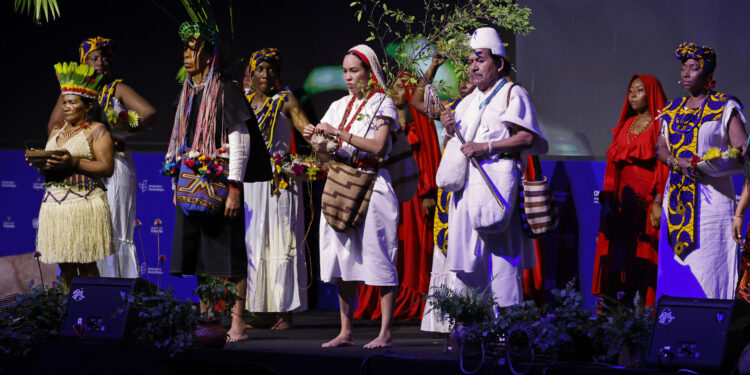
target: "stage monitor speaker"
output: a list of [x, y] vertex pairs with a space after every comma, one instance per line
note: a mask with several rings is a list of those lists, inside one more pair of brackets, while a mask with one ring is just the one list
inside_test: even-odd
[[[156, 290], [155, 286], [144, 279], [116, 278], [92, 278], [78, 277], [73, 279], [67, 303], [66, 313], [63, 318], [60, 332], [61, 336], [78, 338], [86, 340], [119, 340], [127, 337], [127, 332], [131, 332], [135, 316], [131, 312], [126, 298], [136, 292], [147, 292]], [[123, 309], [122, 313], [118, 313], [119, 308]]]
[[731, 324], [739, 318], [748, 314], [749, 308], [748, 304], [742, 301], [735, 300], [688, 298], [663, 296], [659, 299], [655, 315], [655, 319], [646, 359], [646, 364], [666, 369], [680, 368], [713, 371], [730, 369], [734, 366], [745, 343], [743, 341], [744, 335], [742, 331], [730, 329]]

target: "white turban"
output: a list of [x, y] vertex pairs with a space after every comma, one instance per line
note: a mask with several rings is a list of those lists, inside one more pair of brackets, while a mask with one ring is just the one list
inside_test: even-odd
[[505, 57], [505, 48], [496, 30], [490, 27], [485, 27], [476, 29], [470, 38], [470, 45], [473, 50], [483, 48], [490, 49], [492, 54], [498, 56]]

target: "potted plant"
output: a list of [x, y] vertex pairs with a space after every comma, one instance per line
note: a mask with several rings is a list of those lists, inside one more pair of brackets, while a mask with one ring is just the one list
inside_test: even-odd
[[[194, 340], [195, 323], [198, 316], [198, 311], [191, 301], [174, 297], [171, 287], [165, 291], [159, 290], [152, 292], [138, 292], [129, 296], [127, 300], [136, 317], [134, 336], [137, 343], [165, 352], [172, 357], [185, 353], [192, 347]], [[117, 313], [123, 313], [122, 307]]]
[[0, 357], [12, 359], [19, 359], [28, 358], [36, 344], [40, 341], [49, 337], [58, 335], [64, 314], [67, 300], [68, 291], [60, 282], [53, 282], [51, 286], [47, 287], [42, 284], [35, 286], [33, 280], [29, 284], [30, 291], [17, 296], [15, 302], [0, 311]]
[[227, 330], [222, 326], [221, 322], [222, 318], [231, 316], [233, 307], [239, 298], [236, 293], [236, 284], [230, 281], [226, 278], [221, 278], [206, 274], [200, 274], [198, 277], [198, 286], [195, 292], [205, 306], [205, 310], [201, 312], [195, 332], [196, 341], [199, 346], [217, 348], [222, 348], [226, 342]]
[[612, 362], [616, 360], [619, 365], [627, 367], [635, 367], [640, 364], [647, 350], [654, 318], [652, 307], [645, 307], [639, 293], [636, 291], [632, 307], [626, 305], [620, 301], [604, 295], [599, 301], [599, 313], [596, 319], [598, 344], [603, 350], [598, 360]]

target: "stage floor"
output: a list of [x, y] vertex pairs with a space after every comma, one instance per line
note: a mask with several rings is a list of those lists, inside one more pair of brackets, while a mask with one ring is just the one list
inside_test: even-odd
[[[457, 352], [444, 352], [445, 336], [419, 331], [419, 321], [396, 322], [393, 329], [394, 348], [373, 350], [363, 349], [363, 345], [376, 336], [379, 330], [379, 321], [359, 320], [355, 321], [354, 347], [321, 348], [321, 344], [338, 334], [338, 310], [314, 310], [295, 314], [295, 328], [283, 331], [272, 331], [268, 329], [247, 329], [249, 338], [246, 342], [227, 344], [224, 349], [194, 349], [186, 356], [170, 359], [152, 350], [146, 350], [123, 343], [106, 343], [74, 341], [63, 339], [48, 340], [39, 344], [30, 361], [12, 367], [0, 366], [0, 373], [23, 374], [194, 374], [258, 374], [262, 375], [289, 374], [410, 374], [461, 374]], [[535, 365], [528, 374], [642, 374], [657, 375], [661, 372], [651, 369], [621, 369], [599, 366], [556, 364], [558, 365]], [[509, 367], [487, 360], [476, 374], [511, 374]], [[477, 369], [480, 361], [465, 361], [465, 370]]]

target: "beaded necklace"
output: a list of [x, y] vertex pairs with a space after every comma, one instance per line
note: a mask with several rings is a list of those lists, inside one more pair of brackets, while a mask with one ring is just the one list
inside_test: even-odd
[[65, 126], [60, 131], [58, 134], [58, 138], [65, 140], [71, 138], [78, 133], [83, 129], [87, 129], [89, 125], [87, 121], [82, 124], [76, 129], [64, 133], [65, 129], [66, 130], [70, 124], [66, 122], [65, 121]]
[[627, 143], [629, 144], [633, 142], [637, 139], [639, 135], [645, 132], [651, 125], [652, 121], [649, 117], [649, 122], [642, 129], [638, 129], [634, 127], [638, 119], [643, 116], [639, 115], [634, 118], [629, 127], [627, 138]]
[[[364, 107], [370, 98], [374, 95], [375, 91], [371, 91], [364, 99], [362, 103], [359, 106], [349, 122], [347, 124], [346, 121], [352, 109], [354, 103], [356, 99], [356, 95], [353, 95], [348, 104], [346, 110], [338, 127], [339, 131], [343, 130], [344, 131], [349, 132], [353, 123], [357, 118], [361, 111]], [[343, 142], [339, 139], [339, 146], [340, 148]]]

